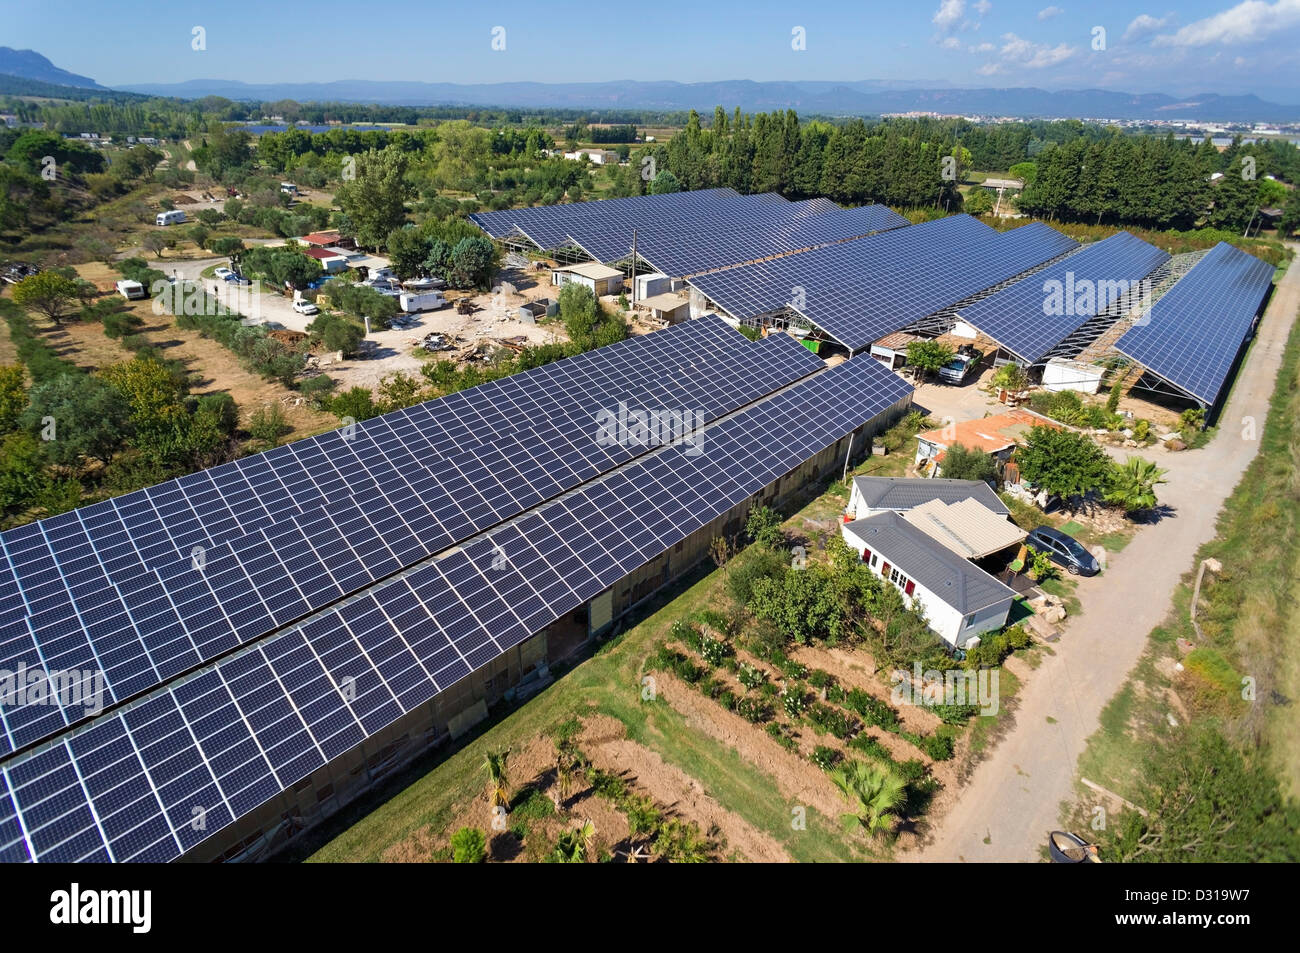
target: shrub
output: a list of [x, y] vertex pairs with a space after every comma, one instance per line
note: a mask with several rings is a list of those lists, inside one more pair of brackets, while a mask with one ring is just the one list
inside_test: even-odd
[[876, 726], [889, 731], [896, 731], [900, 724], [898, 713], [893, 707], [866, 691], [859, 689], [853, 689], [848, 692], [844, 702], [847, 708], [859, 715], [865, 724]]
[[931, 735], [923, 736], [909, 734], [904, 736], [935, 761], [945, 761], [951, 759], [954, 754], [955, 746], [953, 736], [942, 730]]
[[487, 861], [486, 834], [478, 828], [462, 827], [451, 836], [451, 844], [453, 855], [453, 861], [457, 863], [481, 863]]
[[767, 734], [788, 750], [795, 750], [797, 747], [797, 743], [790, 733], [788, 726], [778, 722], [771, 722], [766, 725], [765, 730]]
[[838, 750], [825, 746], [818, 746], [810, 753], [810, 760], [824, 771], [830, 771], [844, 758]]
[[781, 694], [782, 706], [787, 715], [796, 719], [802, 716], [807, 707], [806, 694], [799, 685], [793, 685]]
[[700, 639], [699, 651], [705, 662], [712, 666], [719, 666], [730, 653], [730, 647], [725, 641], [706, 637]]
[[805, 665], [782, 654], [778, 657], [773, 658], [772, 660], [788, 678], [799, 680], [807, 678], [808, 674], [808, 669]]
[[808, 711], [808, 717], [818, 728], [824, 732], [843, 739], [850, 737], [856, 728], [854, 720], [839, 709], [818, 703], [812, 705]]
[[813, 669], [808, 676], [808, 682], [815, 688], [824, 688], [832, 684], [834, 680], [831, 674], [823, 670], [817, 669]]
[[767, 676], [765, 671], [756, 667], [746, 664], [742, 664], [738, 674], [739, 682], [747, 689], [752, 690], [757, 688], [765, 682]]
[[718, 694], [716, 700], [724, 707], [728, 710], [734, 710], [737, 704], [735, 694], [728, 690], [725, 690]]
[[861, 733], [848, 742], [850, 747], [860, 751], [874, 758], [887, 762], [892, 762], [892, 757], [887, 748], [877, 739], [865, 733]]
[[747, 697], [739, 700], [735, 708], [736, 713], [751, 723], [758, 724], [768, 720], [771, 716], [771, 710], [769, 705], [760, 699], [753, 697]]

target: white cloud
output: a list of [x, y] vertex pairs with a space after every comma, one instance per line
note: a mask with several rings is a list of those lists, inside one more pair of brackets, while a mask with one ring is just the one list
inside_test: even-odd
[[974, 53], [984, 53], [991, 52], [996, 48], [994, 44], [986, 41], [974, 46], [969, 47], [969, 52]]
[[1000, 61], [995, 61], [980, 68], [978, 72], [985, 76], [1008, 71], [1007, 68], [1013, 66], [1030, 69], [1040, 69], [1056, 65], [1069, 59], [1075, 55], [1078, 50], [1063, 42], [1055, 46], [1033, 42], [1012, 33], [1002, 35], [1003, 44], [999, 51]]
[[1060, 15], [1066, 12], [1061, 8], [1053, 5], [1040, 10], [1037, 15], [1037, 19], [1041, 21], [1049, 19]]
[[1161, 18], [1157, 18], [1147, 14], [1141, 14], [1130, 22], [1123, 35], [1123, 41], [1141, 37], [1157, 31], [1171, 25], [1175, 19], [1175, 15], [1171, 13]]
[[965, 0], [941, 0], [940, 6], [932, 18], [932, 22], [941, 30], [949, 30], [956, 26], [961, 20], [965, 11]]
[[981, 16], [986, 14], [992, 9], [992, 3], [987, 0], [979, 0], [972, 6]]
[[962, 43], [955, 37], [946, 37], [940, 44], [941, 47], [947, 49], [959, 49]]
[[1245, 0], [1230, 9], [1192, 23], [1172, 34], [1163, 34], [1156, 37], [1153, 46], [1200, 47], [1216, 43], [1227, 45], [1257, 42], [1279, 32], [1300, 24], [1300, 0], [1278, 0], [1271, 4], [1261, 0]]

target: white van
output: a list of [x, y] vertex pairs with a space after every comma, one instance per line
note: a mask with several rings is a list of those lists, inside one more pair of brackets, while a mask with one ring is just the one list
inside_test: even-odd
[[180, 224], [186, 222], [186, 213], [182, 210], [177, 209], [158, 213], [156, 217], [156, 226], [166, 226], [176, 224]]
[[133, 280], [124, 279], [116, 282], [116, 291], [128, 300], [134, 300], [146, 297], [146, 290], [141, 283]]

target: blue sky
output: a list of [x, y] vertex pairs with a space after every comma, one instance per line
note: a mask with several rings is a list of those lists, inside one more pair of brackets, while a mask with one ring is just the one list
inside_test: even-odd
[[[1142, 92], [1255, 92], [1267, 98], [1300, 103], [1300, 0], [1192, 0], [1171, 5], [1170, 0], [1035, 0], [907, 0], [883, 3], [668, 0], [629, 4], [571, 3], [566, 0], [479, 3], [400, 0], [375, 3], [201, 1], [46, 2], [5, 4], [2, 44], [41, 51], [57, 65], [110, 85], [209, 78], [264, 82], [352, 79], [478, 82], [541, 80], [561, 82], [669, 79], [688, 82], [730, 79], [915, 81], [964, 86], [1097, 87]], [[199, 25], [206, 31], [206, 50], [192, 49], [192, 30]], [[505, 50], [492, 50], [493, 27], [505, 27]], [[806, 49], [792, 49], [795, 27], [803, 27]]]

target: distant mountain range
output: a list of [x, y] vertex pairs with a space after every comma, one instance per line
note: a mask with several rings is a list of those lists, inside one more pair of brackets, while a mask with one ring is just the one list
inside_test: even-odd
[[1179, 98], [1163, 94], [1136, 94], [1095, 89], [1050, 91], [1034, 88], [925, 88], [920, 85], [881, 81], [833, 82], [760, 82], [743, 80], [687, 84], [672, 82], [536, 83], [465, 84], [369, 81], [339, 81], [324, 83], [250, 84], [217, 80], [195, 80], [177, 84], [141, 84], [122, 87], [133, 92], [189, 98], [216, 95], [234, 99], [361, 102], [400, 105], [457, 105], [529, 108], [588, 108], [597, 109], [712, 110], [717, 104], [750, 112], [792, 107], [803, 114], [858, 115], [916, 111], [1007, 116], [1284, 122], [1300, 120], [1300, 105], [1280, 105], [1252, 95], [1228, 96], [1215, 93]]
[[49, 59], [32, 50], [17, 50], [0, 45], [0, 74], [52, 84], [82, 88], [105, 89], [92, 79], [78, 75], [54, 66]]
[[[373, 103], [414, 106], [433, 105], [610, 110], [711, 111], [717, 105], [749, 112], [793, 108], [805, 115], [869, 115], [914, 111], [1005, 116], [1282, 122], [1300, 122], [1300, 105], [1281, 105], [1250, 95], [1228, 96], [1212, 93], [1180, 98], [1158, 93], [1138, 94], [1095, 89], [1050, 91], [1031, 87], [1004, 88], [951, 88], [927, 83], [883, 80], [763, 82], [744, 80], [698, 83], [619, 81], [588, 83], [551, 83], [529, 82], [486, 84], [345, 80], [323, 83], [249, 84], [231, 80], [199, 79], [178, 83], [129, 84], [118, 88], [132, 93], [189, 99], [216, 95], [234, 100]], [[38, 52], [0, 47], [0, 76], [108, 92], [92, 79], [58, 68]]]

